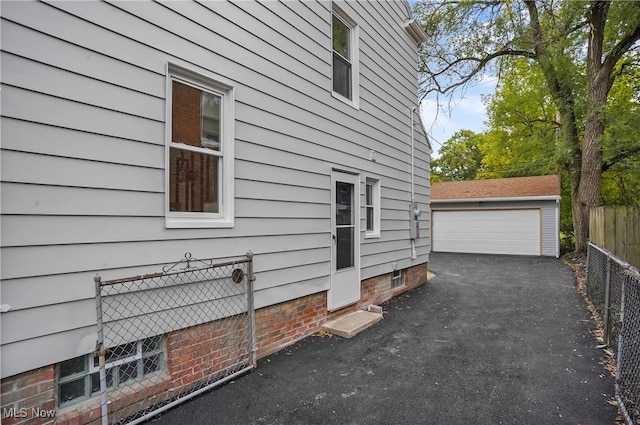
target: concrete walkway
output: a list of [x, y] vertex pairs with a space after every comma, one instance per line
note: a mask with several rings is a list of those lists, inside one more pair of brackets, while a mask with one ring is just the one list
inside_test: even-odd
[[430, 282], [385, 304], [384, 320], [352, 338], [312, 336], [259, 362], [255, 371], [172, 410], [152, 421], [159, 424], [508, 424], [614, 424], [617, 409], [606, 402], [613, 397], [613, 380], [599, 363], [601, 354], [590, 331], [594, 325], [581, 297], [575, 290], [573, 273], [559, 259], [439, 253], [431, 255], [430, 268], [436, 275]]

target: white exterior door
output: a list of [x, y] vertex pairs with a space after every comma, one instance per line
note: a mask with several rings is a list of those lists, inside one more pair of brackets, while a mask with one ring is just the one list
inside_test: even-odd
[[433, 210], [432, 221], [432, 251], [439, 252], [481, 253], [494, 254], [533, 255], [541, 255], [541, 211], [537, 209], [502, 209], [490, 210]]
[[334, 171], [332, 175], [332, 207], [331, 220], [332, 236], [331, 286], [328, 292], [328, 310], [334, 310], [356, 302], [360, 299], [360, 249], [359, 245], [360, 229], [359, 176], [357, 175]]

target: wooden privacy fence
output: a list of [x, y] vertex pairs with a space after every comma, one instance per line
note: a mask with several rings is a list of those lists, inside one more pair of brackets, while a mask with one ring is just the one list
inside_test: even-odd
[[613, 207], [608, 206], [590, 209], [590, 240], [594, 243], [608, 250], [623, 260], [637, 267], [640, 267], [640, 206], [617, 206]]

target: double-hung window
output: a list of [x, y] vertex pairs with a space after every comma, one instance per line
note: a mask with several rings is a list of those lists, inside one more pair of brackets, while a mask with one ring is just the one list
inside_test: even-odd
[[166, 159], [167, 180], [166, 187], [166, 227], [233, 227], [233, 129], [234, 125], [233, 108], [233, 87], [227, 83], [171, 65], [169, 65], [168, 74], [167, 152]]
[[332, 17], [332, 43], [333, 57], [332, 61], [333, 77], [333, 94], [338, 98], [350, 104], [358, 108], [359, 84], [358, 39], [358, 26], [347, 14], [334, 3]]
[[376, 179], [367, 178], [365, 184], [365, 237], [369, 238], [378, 237], [380, 236], [380, 181]]

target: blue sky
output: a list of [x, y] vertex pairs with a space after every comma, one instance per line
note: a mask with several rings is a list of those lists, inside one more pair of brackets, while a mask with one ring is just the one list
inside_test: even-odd
[[455, 92], [450, 100], [441, 96], [439, 102], [443, 107], [438, 111], [435, 95], [424, 99], [421, 106], [423, 123], [429, 136], [434, 150], [433, 157], [439, 157], [438, 150], [455, 132], [465, 129], [480, 133], [485, 130], [484, 122], [486, 118], [485, 107], [481, 100], [481, 95], [493, 94], [495, 90], [497, 79], [489, 76], [479, 83], [469, 87], [463, 92]]
[[[470, 130], [476, 132], [481, 132], [485, 130], [486, 111], [481, 99], [482, 95], [494, 94], [498, 79], [485, 73], [485, 77], [480, 81], [468, 86], [463, 90], [458, 90], [449, 98], [442, 97], [438, 100], [433, 96], [428, 97], [421, 102], [421, 116], [426, 130], [429, 136], [434, 151], [432, 155], [433, 159], [439, 157], [439, 149], [454, 133], [460, 130]], [[416, 0], [407, 0], [412, 10]], [[437, 108], [439, 102], [441, 107]]]

